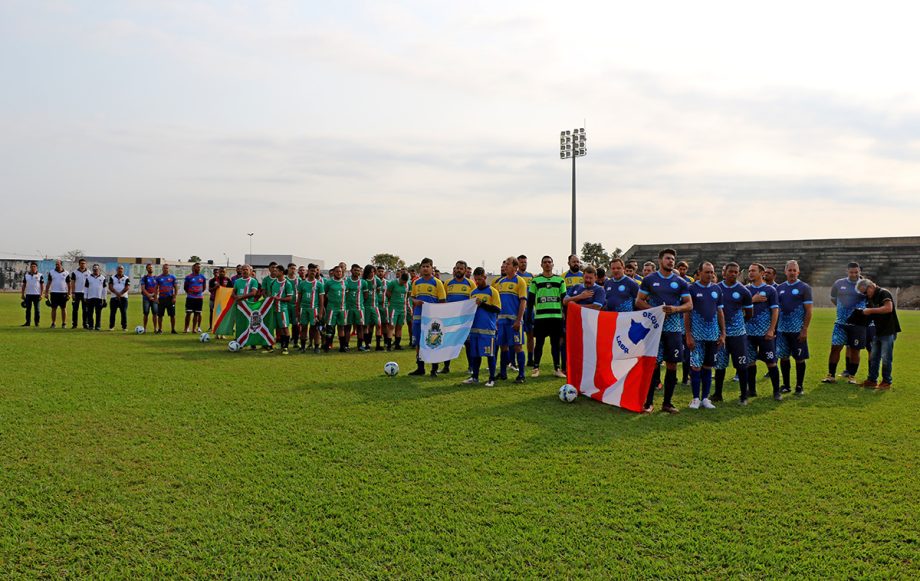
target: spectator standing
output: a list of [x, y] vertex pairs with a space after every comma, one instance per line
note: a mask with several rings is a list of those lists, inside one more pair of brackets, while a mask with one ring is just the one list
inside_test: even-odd
[[109, 300], [110, 315], [109, 320], [109, 330], [113, 331], [115, 327], [116, 310], [120, 312], [120, 317], [121, 327], [123, 331], [127, 329], [127, 315], [128, 295], [130, 287], [130, 279], [124, 273], [124, 266], [118, 265], [115, 276], [110, 276], [108, 284], [108, 291], [112, 293], [112, 297]]
[[69, 299], [70, 293], [70, 287], [69, 283], [70, 273], [64, 269], [61, 260], [56, 260], [54, 268], [47, 275], [45, 291], [45, 298], [50, 301], [52, 323], [50, 328], [56, 328], [57, 311], [60, 310], [61, 316], [62, 328], [66, 328], [67, 321], [66, 305]]
[[[897, 335], [901, 330], [892, 295], [888, 289], [880, 287], [870, 280], [865, 278], [857, 282], [857, 290], [867, 296], [868, 307], [863, 310], [864, 315], [870, 315], [875, 324], [875, 333], [870, 351], [868, 378], [862, 385], [863, 387], [881, 389], [889, 389], [892, 384], [893, 349]], [[881, 366], [882, 381], [876, 384]]]
[[80, 317], [77, 315], [82, 315], [82, 325], [84, 329], [87, 328], [87, 321], [86, 304], [84, 294], [86, 286], [86, 280], [90, 274], [86, 264], [86, 260], [82, 257], [78, 262], [78, 268], [71, 272], [69, 280], [70, 293], [72, 302], [72, 329], [76, 328]]
[[21, 291], [21, 296], [25, 310], [25, 323], [21, 326], [26, 327], [31, 326], [32, 320], [32, 313], [34, 309], [34, 325], [38, 328], [40, 320], [40, 305], [44, 283], [44, 276], [38, 272], [38, 264], [30, 261], [29, 270], [24, 276]]
[[101, 314], [105, 304], [106, 292], [106, 277], [101, 273], [99, 264], [93, 264], [91, 274], [87, 278], [84, 291], [87, 304], [88, 324], [88, 329], [99, 331], [101, 323]]

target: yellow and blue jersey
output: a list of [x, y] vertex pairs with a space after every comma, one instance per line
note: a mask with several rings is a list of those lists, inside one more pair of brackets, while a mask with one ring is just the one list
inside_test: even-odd
[[[422, 302], [433, 303], [442, 302], [446, 300], [446, 292], [442, 281], [432, 276], [428, 278], [418, 278], [413, 282], [411, 290], [411, 297]], [[413, 310], [413, 320], [421, 320], [421, 306], [415, 306]]]
[[501, 312], [498, 318], [513, 320], [517, 318], [521, 302], [527, 300], [528, 282], [521, 276], [517, 274], [510, 277], [503, 277], [495, 281], [493, 285], [499, 292], [501, 296]]
[[580, 284], [584, 284], [584, 276], [582, 271], [574, 272], [570, 270], [563, 275], [564, 280], [567, 288], [571, 288], [575, 286]]
[[455, 302], [469, 299], [475, 286], [468, 278], [464, 277], [460, 280], [453, 278], [446, 283], [446, 302]]
[[[475, 333], [489, 335], [494, 335], [497, 328], [497, 317], [502, 305], [501, 297], [499, 292], [496, 288], [487, 286], [485, 289], [474, 288], [471, 293], [471, 298], [477, 301], [479, 306], [476, 311], [471, 329], [471, 333]], [[493, 309], [484, 308], [490, 305]]]

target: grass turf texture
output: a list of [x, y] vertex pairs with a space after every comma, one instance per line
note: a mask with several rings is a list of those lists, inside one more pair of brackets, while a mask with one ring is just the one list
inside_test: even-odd
[[[569, 406], [557, 400], [558, 379], [543, 376], [522, 386], [460, 387], [462, 361], [448, 377], [409, 378], [413, 354], [277, 355], [227, 352], [226, 342], [199, 343], [196, 335], [162, 336], [52, 329], [45, 310], [42, 329], [22, 329], [18, 296], [0, 296], [0, 576], [191, 576], [266, 575], [325, 577], [522, 576], [831, 576], [919, 577], [918, 408], [920, 313], [900, 313], [904, 330], [896, 346], [895, 389], [883, 394], [845, 384], [822, 385], [832, 321], [830, 310], [817, 310], [810, 339], [812, 353], [805, 396], [777, 403], [763, 396], [744, 409], [726, 401], [716, 410], [686, 411], [690, 388], [678, 387], [679, 416], [640, 416], [582, 398]], [[383, 377], [383, 363], [393, 358], [401, 365], [399, 378]], [[140, 300], [131, 297], [129, 329], [138, 323]], [[770, 394], [767, 380], [759, 380], [760, 394]], [[734, 400], [738, 384], [726, 382]]]

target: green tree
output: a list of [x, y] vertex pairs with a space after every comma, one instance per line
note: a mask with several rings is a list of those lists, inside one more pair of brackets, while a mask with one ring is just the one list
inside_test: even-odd
[[420, 272], [420, 268], [421, 264], [420, 262], [420, 261], [407, 266], [407, 270], [415, 270], [417, 273]]
[[609, 264], [610, 256], [605, 250], [602, 243], [584, 242], [581, 252], [581, 260], [583, 264], [589, 264], [595, 267], [605, 267]]
[[199, 256], [195, 255], [192, 255], [188, 260], [188, 262], [194, 263], [197, 262], [202, 262], [202, 260]]
[[375, 265], [380, 265], [385, 267], [389, 270], [394, 270], [405, 267], [405, 263], [398, 255], [387, 253], [378, 253], [371, 257], [371, 263]]

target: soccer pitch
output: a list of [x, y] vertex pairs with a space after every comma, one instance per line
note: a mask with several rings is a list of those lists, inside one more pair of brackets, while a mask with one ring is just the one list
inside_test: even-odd
[[[468, 577], [897, 577], [920, 577], [920, 392], [919, 387], [920, 312], [899, 312], [904, 331], [895, 345], [894, 389], [879, 393], [843, 383], [823, 385], [833, 312], [817, 309], [809, 339], [812, 353], [804, 397], [772, 401], [768, 380], [758, 381], [760, 397], [744, 408], [736, 406], [737, 383], [726, 382], [727, 401], [714, 410], [687, 411], [690, 388], [678, 386], [675, 402], [682, 414], [641, 416], [582, 398], [570, 406], [557, 400], [558, 379], [545, 376], [520, 386], [501, 381], [496, 388], [460, 386], [462, 358], [449, 376], [412, 378], [413, 353], [298, 354], [228, 353], [225, 342], [199, 343], [196, 335], [160, 336], [47, 328], [51, 315], [44, 309], [41, 329], [23, 329], [18, 294], [0, 297], [0, 576], [97, 576]], [[131, 296], [128, 329], [139, 323], [140, 298]], [[392, 359], [402, 366], [398, 378], [385, 378], [382, 365]]]

